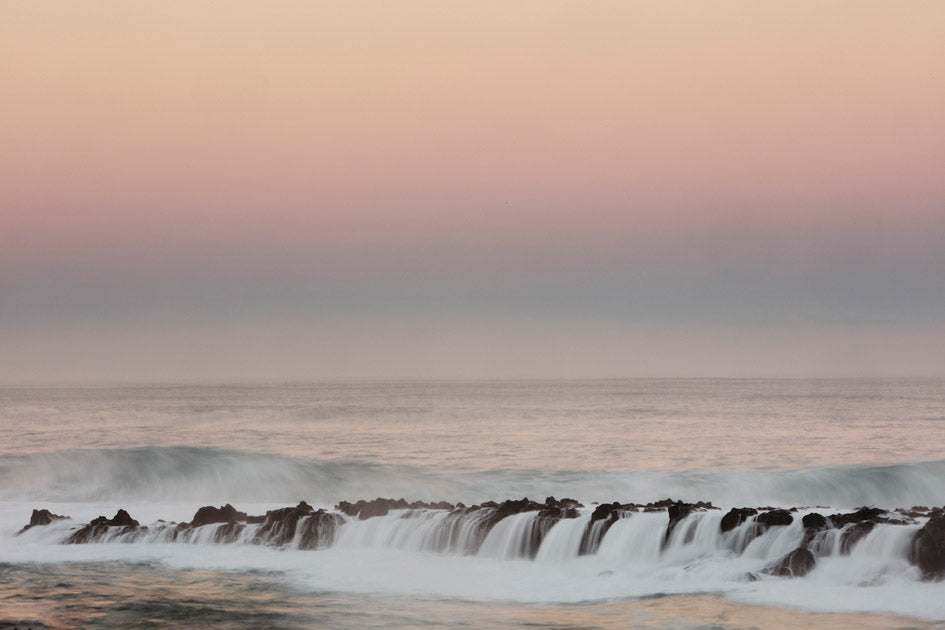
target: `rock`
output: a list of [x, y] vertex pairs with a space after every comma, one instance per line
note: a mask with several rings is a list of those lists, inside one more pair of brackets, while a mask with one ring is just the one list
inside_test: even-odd
[[924, 580], [941, 580], [945, 575], [945, 509], [939, 511], [935, 511], [925, 525], [915, 533], [912, 539], [908, 558], [910, 562], [918, 567], [922, 572]]
[[540, 516], [554, 518], [577, 518], [579, 514], [576, 509], [584, 506], [577, 501], [572, 499], [564, 499], [558, 500], [553, 497], [547, 497], [544, 506], [540, 511]]
[[809, 513], [802, 518], [802, 523], [805, 530], [819, 530], [826, 529], [828, 525], [827, 519], [822, 515], [818, 513]]
[[694, 505], [678, 501], [667, 508], [669, 519], [668, 525], [663, 542], [663, 548], [669, 542], [671, 535], [678, 523], [684, 519], [695, 509]]
[[579, 555], [586, 555], [596, 553], [603, 537], [615, 522], [629, 514], [638, 511], [638, 507], [633, 504], [621, 504], [616, 501], [612, 503], [599, 504], [594, 510], [589, 521], [584, 530], [579, 546]]
[[751, 516], [757, 514], [757, 510], [753, 508], [745, 507], [743, 508], [733, 508], [727, 513], [723, 517], [720, 524], [720, 531], [723, 533], [732, 530], [745, 521]]
[[237, 511], [232, 505], [227, 504], [219, 508], [208, 506], [202, 507], [198, 509], [188, 527], [197, 527], [209, 524], [224, 523], [245, 522], [248, 517], [246, 513]]
[[314, 513], [314, 509], [302, 500], [296, 507], [288, 507], [267, 511], [263, 525], [256, 534], [255, 540], [256, 544], [264, 544], [278, 546], [284, 545], [292, 541], [295, 535], [297, 525], [300, 519]]
[[243, 522], [232, 521], [227, 523], [216, 529], [213, 535], [213, 541], [216, 543], [232, 543], [239, 540], [246, 526]]
[[812, 552], [806, 548], [800, 547], [785, 556], [777, 562], [765, 568], [762, 572], [770, 575], [784, 577], [803, 577], [815, 566], [816, 561]]
[[875, 527], [876, 523], [872, 521], [865, 520], [854, 524], [847, 527], [842, 531], [840, 539], [840, 554], [850, 554], [853, 547]]
[[65, 541], [65, 544], [82, 544], [95, 542], [110, 532], [110, 528], [119, 527], [123, 529], [116, 535], [122, 535], [135, 530], [139, 527], [139, 522], [135, 520], [123, 509], [119, 509], [116, 514], [112, 519], [108, 519], [104, 516], [100, 516], [92, 520], [89, 524], [75, 532]]
[[770, 511], [764, 512], [756, 517], [756, 521], [766, 528], [774, 526], [785, 526], [790, 525], [793, 521], [793, 517], [787, 510], [781, 509], [775, 509]]
[[334, 539], [338, 527], [344, 523], [344, 519], [340, 515], [320, 509], [312, 514], [305, 520], [300, 533], [298, 548], [302, 550], [308, 550], [330, 545]]
[[884, 511], [879, 508], [862, 507], [853, 513], [841, 514], [833, 514], [828, 518], [834, 527], [841, 528], [847, 525], [860, 522], [867, 521], [875, 523], [880, 522], [887, 522], [889, 519], [883, 517]]
[[380, 497], [371, 501], [359, 500], [355, 503], [344, 501], [335, 506], [337, 510], [349, 516], [365, 520], [372, 517], [387, 515], [392, 509], [430, 509], [453, 510], [455, 506], [445, 501], [429, 503], [421, 501], [416, 501], [409, 503], [404, 499], [385, 499]]
[[131, 517], [125, 509], [119, 509], [116, 514], [112, 519], [105, 522], [106, 525], [110, 526], [133, 527], [139, 527], [139, 522]]
[[802, 541], [801, 546], [805, 548], [811, 548], [811, 545], [820, 532], [830, 528], [830, 525], [826, 517], [818, 513], [809, 513], [802, 518], [802, 522], [804, 529], [804, 537]]
[[19, 535], [33, 527], [47, 525], [57, 520], [69, 519], [70, 517], [55, 514], [46, 509], [39, 510], [33, 509], [29, 523], [16, 533]]
[[861, 507], [854, 512], [843, 514], [834, 514], [828, 517], [832, 525], [843, 530], [840, 540], [840, 553], [849, 554], [854, 546], [874, 528], [877, 523], [896, 524], [905, 524], [906, 521], [884, 517], [885, 511], [879, 508]]

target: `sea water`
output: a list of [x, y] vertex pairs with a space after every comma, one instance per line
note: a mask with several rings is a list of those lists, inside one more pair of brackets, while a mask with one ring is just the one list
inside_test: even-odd
[[[829, 514], [868, 505], [886, 508], [945, 505], [945, 380], [793, 380], [645, 380], [322, 383], [309, 384], [52, 387], [21, 387], [0, 389], [0, 627], [96, 628], [521, 627], [536, 628], [697, 627], [918, 627], [945, 622], [945, 584], [924, 581], [906, 559], [909, 542], [920, 524], [875, 527], [848, 555], [829, 550], [804, 578], [774, 578], [758, 571], [796, 547], [803, 534], [799, 521], [740, 545], [737, 531], [721, 535], [718, 522], [729, 507], [773, 505]], [[522, 532], [533, 526], [534, 513], [504, 518], [474, 550], [457, 534], [446, 544], [439, 511], [346, 520], [330, 543], [317, 550], [235, 543], [214, 544], [209, 533], [188, 543], [164, 543], [159, 537], [81, 545], [60, 544], [73, 528], [122, 508], [154, 531], [160, 520], [187, 522], [199, 506], [231, 503], [252, 515], [304, 501], [331, 510], [340, 501], [383, 497], [471, 503], [551, 496], [575, 498], [584, 504], [577, 519], [563, 519], [549, 528], [537, 549], [522, 550]], [[724, 509], [691, 515], [665, 543], [666, 512], [640, 513], [618, 521], [601, 538], [595, 554], [579, 555], [578, 547], [595, 502], [643, 503], [667, 498], [710, 502]], [[73, 517], [16, 535], [37, 507]]]

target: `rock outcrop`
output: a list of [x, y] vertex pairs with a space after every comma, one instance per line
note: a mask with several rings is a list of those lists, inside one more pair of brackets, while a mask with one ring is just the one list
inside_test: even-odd
[[81, 544], [93, 542], [99, 542], [111, 536], [121, 536], [137, 530], [140, 525], [138, 521], [134, 519], [123, 509], [119, 509], [113, 519], [108, 519], [104, 516], [100, 516], [93, 520], [89, 524], [75, 532], [66, 540], [66, 544]]
[[810, 550], [803, 547], [799, 547], [791, 552], [775, 563], [762, 570], [762, 573], [775, 576], [786, 577], [803, 577], [815, 566], [816, 562], [814, 555]]
[[945, 508], [931, 512], [931, 516], [924, 526], [915, 533], [912, 539], [909, 554], [909, 561], [920, 569], [924, 580], [941, 580], [945, 575]]
[[33, 509], [30, 522], [17, 532], [17, 536], [34, 527], [47, 525], [57, 520], [63, 520], [68, 519], [71, 517], [55, 514], [47, 509], [40, 509], [42, 510]]

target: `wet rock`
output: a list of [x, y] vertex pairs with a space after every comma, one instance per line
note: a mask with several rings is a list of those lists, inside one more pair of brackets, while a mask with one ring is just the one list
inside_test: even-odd
[[338, 528], [344, 523], [344, 519], [339, 515], [321, 509], [311, 514], [304, 522], [300, 529], [298, 548], [302, 550], [308, 550], [330, 545], [333, 541]]
[[282, 546], [292, 541], [295, 536], [297, 525], [300, 519], [314, 513], [314, 509], [302, 500], [296, 507], [288, 507], [267, 511], [262, 527], [258, 530], [254, 541], [258, 544], [265, 544], [277, 546]]
[[387, 499], [379, 497], [371, 501], [359, 500], [354, 503], [343, 501], [335, 506], [337, 510], [349, 516], [358, 518], [362, 520], [377, 516], [385, 516], [393, 509], [429, 509], [452, 510], [457, 506], [444, 501], [430, 503], [422, 501], [415, 501], [409, 504], [404, 498], [396, 499]]
[[791, 552], [775, 563], [762, 570], [762, 573], [775, 576], [786, 577], [803, 577], [815, 566], [816, 562], [814, 555], [811, 551], [803, 547], [799, 547]]
[[213, 537], [214, 543], [234, 543], [240, 539], [245, 529], [246, 525], [244, 522], [230, 521], [215, 530]]
[[906, 524], [907, 521], [900, 519], [891, 519], [885, 516], [886, 512], [880, 508], [862, 507], [853, 512], [844, 514], [834, 514], [828, 517], [830, 522], [834, 527], [843, 529], [840, 540], [840, 551], [844, 554], [849, 554], [857, 543], [870, 532], [878, 523], [893, 524]]
[[806, 515], [802, 519], [802, 523], [805, 530], [820, 530], [828, 528], [828, 523], [826, 517], [818, 513], [811, 513]]
[[753, 508], [746, 507], [742, 508], [733, 508], [727, 513], [723, 517], [720, 524], [720, 531], [723, 533], [731, 530], [735, 528], [745, 521], [751, 516], [757, 514], [757, 510]]
[[197, 527], [209, 524], [224, 523], [245, 522], [248, 517], [246, 513], [238, 511], [231, 504], [227, 504], [219, 508], [208, 506], [199, 508], [192, 520], [188, 525], [190, 527]]
[[774, 509], [757, 515], [756, 520], [758, 523], [766, 528], [776, 526], [785, 526], [790, 525], [793, 521], [793, 516], [787, 510], [781, 509]]
[[566, 498], [558, 500], [553, 497], [546, 497], [544, 506], [540, 511], [540, 517], [563, 518], [577, 518], [579, 514], [577, 508], [584, 506], [576, 500]]
[[896, 512], [908, 518], [914, 519], [926, 516], [930, 513], [930, 508], [926, 506], [913, 506], [907, 509], [903, 508], [896, 509]]
[[678, 523], [687, 517], [695, 508], [694, 504], [689, 504], [679, 501], [667, 507], [669, 521], [663, 542], [663, 548], [669, 542], [671, 535]]
[[579, 546], [579, 555], [586, 555], [596, 553], [602, 539], [612, 525], [620, 519], [639, 510], [638, 506], [634, 504], [621, 504], [617, 501], [598, 505], [592, 513], [589, 521], [584, 530]]
[[915, 533], [912, 539], [908, 560], [922, 571], [924, 580], [941, 580], [945, 575], [945, 508], [933, 512], [927, 523]]
[[69, 519], [70, 517], [55, 514], [46, 509], [39, 510], [33, 509], [29, 523], [16, 533], [19, 535], [33, 527], [47, 525], [57, 520]]
[[875, 527], [876, 522], [865, 520], [853, 524], [847, 527], [842, 531], [840, 539], [840, 554], [851, 554], [853, 547]]
[[804, 537], [802, 540], [801, 547], [810, 548], [816, 537], [823, 531], [831, 527], [826, 517], [818, 513], [809, 513], [802, 518], [802, 522], [804, 529]]
[[100, 541], [107, 534], [111, 533], [111, 528], [122, 528], [114, 535], [119, 536], [136, 530], [139, 526], [139, 522], [135, 520], [123, 509], [119, 509], [113, 519], [108, 519], [104, 516], [100, 516], [93, 520], [89, 524], [75, 532], [66, 540], [64, 544], [82, 544]]
[[834, 527], [842, 528], [848, 525], [865, 521], [876, 523], [881, 522], [887, 522], [890, 520], [882, 516], [886, 513], [881, 508], [860, 507], [855, 512], [843, 514], [834, 514], [829, 516], [829, 520]]

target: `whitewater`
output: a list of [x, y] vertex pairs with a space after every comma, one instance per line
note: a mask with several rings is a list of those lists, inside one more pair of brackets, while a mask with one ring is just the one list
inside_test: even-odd
[[[945, 506], [945, 382], [938, 380], [793, 380], [655, 380], [353, 383], [5, 388], [0, 397], [0, 627], [279, 627], [927, 627], [945, 624], [945, 582], [926, 579], [908, 556], [912, 540], [929, 520], [929, 512], [909, 512], [913, 506]], [[863, 506], [878, 507], [883, 516], [852, 542], [843, 542], [853, 525], [840, 523], [809, 533], [804, 516], [849, 514]], [[428, 502], [362, 518], [343, 504], [377, 496]], [[817, 563], [802, 577], [779, 576], [770, 569], [801, 545], [813, 551]], [[111, 519], [122, 508], [141, 526], [107, 527], [91, 540], [67, 545], [70, 538], [100, 515]], [[229, 505], [261, 520], [199, 524], [198, 507]], [[532, 508], [497, 518], [502, 501], [527, 497], [542, 506], [551, 497], [574, 499], [574, 507]], [[644, 509], [668, 498], [685, 503], [710, 502], [712, 507], [693, 509], [672, 525], [666, 506]], [[790, 523], [762, 528], [757, 516], [776, 507], [790, 510]], [[35, 508], [70, 517], [22, 531]], [[763, 508], [724, 532], [721, 522], [731, 508]], [[594, 520], [595, 510], [614, 501], [632, 505], [607, 520]], [[278, 519], [305, 502], [289, 532]]]

